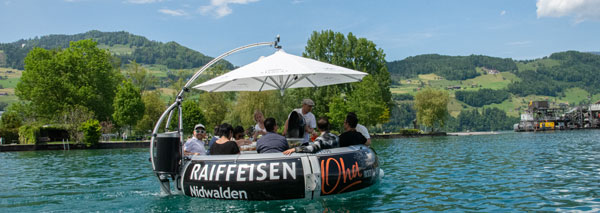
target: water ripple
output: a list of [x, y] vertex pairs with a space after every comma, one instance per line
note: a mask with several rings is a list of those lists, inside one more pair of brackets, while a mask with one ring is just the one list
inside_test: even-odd
[[1, 212], [62, 211], [84, 211], [162, 212], [168, 211], [183, 212], [227, 212], [252, 211], [264, 212], [277, 211], [302, 212], [329, 211], [337, 212], [374, 211], [404, 211], [408, 212], [439, 211], [459, 212], [470, 211], [484, 212], [493, 211], [573, 211], [600, 212], [600, 131], [566, 131], [541, 133], [508, 133], [496, 135], [375, 140], [373, 145], [381, 159], [381, 164], [386, 176], [381, 182], [370, 188], [347, 194], [325, 197], [319, 200], [265, 201], [259, 202], [206, 200], [180, 196], [161, 196], [147, 159], [148, 151], [143, 149], [48, 151], [0, 153], [0, 170], [3, 174], [0, 178], [0, 208]]

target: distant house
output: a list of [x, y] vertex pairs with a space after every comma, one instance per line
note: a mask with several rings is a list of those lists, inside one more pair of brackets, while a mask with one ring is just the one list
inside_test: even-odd
[[488, 73], [486, 74], [497, 74], [500, 72], [497, 70], [493, 69], [489, 69], [485, 67], [481, 68]]
[[447, 90], [456, 90], [461, 89], [461, 86], [449, 86], [448, 85]]

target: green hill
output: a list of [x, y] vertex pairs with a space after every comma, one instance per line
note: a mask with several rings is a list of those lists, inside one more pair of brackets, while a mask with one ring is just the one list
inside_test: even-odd
[[501, 72], [518, 70], [514, 60], [479, 55], [463, 56], [447, 56], [435, 54], [425, 54], [406, 58], [406, 59], [398, 61], [388, 62], [388, 70], [394, 79], [403, 78], [414, 78], [421, 74], [435, 74], [449, 80], [465, 80], [481, 75], [477, 68], [483, 68], [491, 70], [496, 70]]
[[[600, 100], [600, 55], [572, 51], [553, 53], [548, 57], [532, 60], [514, 61], [510, 59], [505, 59], [477, 56], [457, 56], [423, 55], [411, 57], [400, 61], [388, 62], [388, 68], [394, 80], [394, 84], [391, 90], [398, 104], [409, 104], [413, 101], [409, 98], [426, 86], [449, 91], [451, 99], [448, 108], [450, 114], [457, 120], [462, 112], [473, 110], [483, 111], [490, 108], [497, 108], [503, 111], [509, 116], [517, 118], [527, 107], [527, 103], [532, 100], [548, 100], [554, 106], [564, 103], [573, 106]], [[482, 63], [474, 58], [486, 58], [487, 63]]]
[[[152, 64], [163, 65], [170, 69], [183, 69], [198, 68], [210, 61], [212, 58], [196, 51], [182, 46], [175, 42], [169, 42], [165, 43], [149, 40], [142, 36], [134, 35], [124, 31], [118, 32], [102, 32], [94, 30], [89, 32], [72, 35], [50, 35], [32, 38], [33, 39], [23, 39], [10, 43], [0, 43], [0, 67], [11, 68], [23, 70], [24, 66], [23, 61], [28, 52], [35, 47], [39, 47], [47, 49], [62, 48], [68, 47], [69, 42], [87, 39], [92, 39], [98, 42], [99, 47], [107, 49], [116, 56], [121, 59], [121, 63], [127, 63], [134, 60], [138, 63], [143, 64]], [[226, 61], [221, 61], [222, 65], [229, 69], [234, 68], [232, 64]]]

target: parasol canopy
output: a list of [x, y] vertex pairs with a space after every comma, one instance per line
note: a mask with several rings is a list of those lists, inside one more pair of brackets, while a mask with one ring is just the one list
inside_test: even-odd
[[280, 49], [270, 56], [262, 57], [256, 61], [241, 67], [195, 86], [192, 88], [203, 90], [210, 92], [235, 91], [253, 91], [280, 90], [282, 95], [285, 89], [290, 88], [315, 87], [337, 84], [347, 83], [360, 81], [367, 73], [354, 70], [330, 64], [311, 59], [289, 54]]

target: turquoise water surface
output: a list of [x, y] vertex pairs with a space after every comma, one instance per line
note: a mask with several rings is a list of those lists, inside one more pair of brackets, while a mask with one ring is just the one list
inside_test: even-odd
[[152, 173], [147, 149], [79, 150], [63, 151], [7, 152], [0, 153], [0, 212], [65, 211], [135, 212], [164, 211], [188, 212], [241, 211], [320, 211], [461, 211], [585, 211], [600, 212], [600, 131], [596, 130], [535, 133], [515, 133], [509, 132], [496, 135], [433, 137], [373, 141], [373, 146], [379, 156], [385, 176], [381, 182], [367, 189], [312, 201], [300, 200], [274, 201], [235, 201], [209, 200], [187, 197], [180, 195], [160, 196], [158, 183]]

